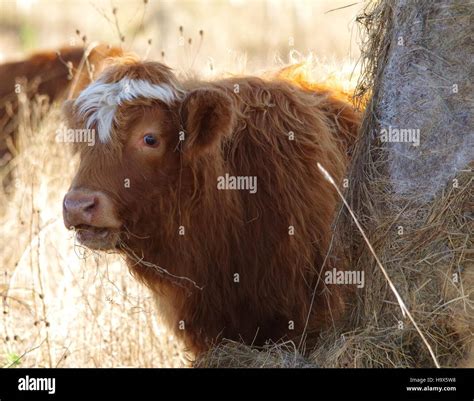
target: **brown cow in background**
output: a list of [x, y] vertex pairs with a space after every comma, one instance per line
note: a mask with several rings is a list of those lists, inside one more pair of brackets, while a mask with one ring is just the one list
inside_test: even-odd
[[24, 93], [29, 100], [38, 95], [46, 95], [50, 103], [65, 98], [69, 95], [75, 96], [91, 82], [104, 67], [104, 62], [107, 58], [121, 55], [122, 51], [117, 48], [100, 44], [86, 49], [82, 47], [65, 47], [55, 51], [47, 51], [34, 54], [25, 60], [5, 63], [0, 65], [0, 166], [6, 164], [12, 155], [16, 153], [15, 137], [18, 121], [17, 115], [18, 111], [18, 92]]
[[95, 144], [79, 144], [82, 162], [63, 203], [65, 226], [76, 229], [78, 241], [89, 248], [119, 252], [124, 256], [131, 271], [154, 292], [163, 319], [194, 353], [201, 353], [223, 338], [259, 345], [269, 340], [298, 339], [305, 335], [315, 340], [321, 331], [342, 320], [349, 291], [345, 285], [325, 285], [323, 272], [335, 267], [345, 269], [331, 258], [326, 259], [332, 233], [331, 226], [338, 201], [336, 191], [323, 177], [317, 167], [319, 161], [340, 184], [348, 164], [348, 149], [356, 139], [360, 116], [350, 104], [339, 99], [329, 90], [312, 90], [280, 78], [265, 80], [254, 77], [237, 77], [209, 82], [178, 80], [169, 68], [159, 63], [127, 58], [110, 67], [76, 99], [66, 102], [64, 108], [71, 128], [95, 130]]

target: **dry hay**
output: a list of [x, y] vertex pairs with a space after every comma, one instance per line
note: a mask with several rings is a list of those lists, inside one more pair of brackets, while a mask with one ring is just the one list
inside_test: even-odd
[[[473, 41], [468, 41], [472, 9], [466, 2], [392, 1], [370, 2], [358, 19], [364, 31], [362, 66], [363, 73], [356, 92], [356, 101], [371, 96], [366, 108], [360, 139], [356, 147], [345, 196], [357, 216], [373, 247], [411, 313], [430, 344], [441, 366], [473, 366], [473, 359], [468, 359], [474, 335], [474, 269], [472, 255], [473, 209], [472, 174], [469, 168], [472, 145], [472, 103], [469, 99], [472, 87], [463, 56], [472, 54]], [[434, 362], [414, 326], [402, 314], [396, 299], [346, 209], [342, 207], [335, 223], [333, 255], [340, 249], [344, 250], [351, 270], [365, 270], [365, 287], [357, 291], [347, 327], [322, 333], [317, 349], [304, 352], [286, 344], [279, 346], [274, 344], [258, 349], [233, 342], [224, 342], [199, 359], [196, 367], [433, 367]], [[382, 143], [376, 133], [391, 123], [394, 127], [421, 128], [421, 144], [417, 148], [406, 144]], [[401, 35], [404, 41], [405, 49], [394, 49]], [[454, 97], [450, 90], [453, 82], [461, 83]]]
[[276, 343], [268, 344], [262, 347], [252, 347], [239, 342], [229, 340], [225, 340], [215, 347], [211, 349], [207, 355], [199, 359], [194, 365], [194, 367], [206, 368], [210, 367], [215, 368], [223, 367], [242, 368], [306, 368], [315, 367], [314, 363], [310, 362], [299, 353], [296, 344], [290, 341], [282, 343]]
[[8, 175], [8, 193], [0, 189], [0, 333], [0, 367], [181, 367], [189, 364], [175, 337], [162, 326], [156, 311], [153, 297], [135, 280], [130, 276], [122, 260], [116, 255], [99, 255], [75, 243], [73, 234], [65, 228], [61, 217], [62, 199], [76, 170], [77, 156], [72, 157], [69, 146], [55, 141], [56, 131], [61, 127], [60, 106], [50, 106], [39, 98], [32, 100], [20, 99], [20, 111], [17, 116], [19, 150], [9, 164], [0, 170], [0, 181]]

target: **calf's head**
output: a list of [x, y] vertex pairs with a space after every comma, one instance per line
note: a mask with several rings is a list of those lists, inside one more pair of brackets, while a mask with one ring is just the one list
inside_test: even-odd
[[185, 90], [167, 67], [159, 63], [124, 60], [110, 67], [75, 99], [65, 102], [63, 109], [70, 128], [80, 130], [86, 129], [93, 130], [96, 137], [93, 146], [83, 143], [74, 144], [80, 147], [80, 165], [63, 202], [63, 216], [66, 227], [76, 229], [79, 243], [93, 249], [113, 249], [140, 236], [146, 236], [158, 247], [157, 227], [167, 219], [166, 214], [178, 208], [176, 193], [196, 192], [196, 165], [219, 150], [222, 139], [231, 133], [233, 122], [232, 100], [224, 91], [204, 85], [196, 89]]

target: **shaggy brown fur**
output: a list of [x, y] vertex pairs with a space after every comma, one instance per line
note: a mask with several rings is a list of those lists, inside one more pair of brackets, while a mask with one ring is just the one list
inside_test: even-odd
[[25, 60], [0, 64], [0, 166], [2, 158], [6, 159], [11, 152], [15, 153], [11, 146], [15, 147], [15, 132], [17, 127], [18, 95], [15, 90], [15, 85], [19, 84], [22, 91], [29, 100], [38, 95], [47, 96], [50, 102], [66, 97], [71, 88], [73, 97], [81, 91], [91, 82], [90, 75], [93, 77], [103, 69], [104, 60], [111, 57], [122, 55], [122, 51], [117, 48], [110, 48], [105, 45], [98, 45], [92, 49], [87, 59], [88, 65], [83, 62], [85, 52], [83, 47], [65, 47], [56, 51], [38, 52]]
[[[193, 81], [179, 82], [168, 68], [158, 63], [127, 59], [105, 71], [101, 78], [107, 82], [116, 82], [125, 77], [141, 78], [154, 83], [166, 82], [186, 93], [184, 100], [168, 105], [148, 99], [141, 99], [119, 106], [111, 143], [82, 148], [80, 167], [70, 190], [100, 190], [113, 200], [115, 212], [122, 223], [121, 231], [108, 246], [101, 244], [102, 249], [113, 248], [125, 255], [131, 271], [155, 293], [163, 319], [193, 352], [200, 353], [224, 337], [258, 345], [270, 340], [299, 338], [304, 332], [314, 338], [323, 329], [342, 320], [348, 291], [340, 286], [325, 287], [323, 271], [334, 267], [345, 268], [332, 259], [325, 260], [331, 240], [331, 227], [338, 199], [335, 191], [323, 178], [317, 167], [319, 161], [340, 184], [348, 163], [347, 149], [355, 141], [360, 117], [353, 107], [326, 90], [316, 90], [284, 79], [264, 80], [254, 77], [238, 77], [211, 82]], [[241, 190], [217, 190], [217, 178], [227, 173], [233, 176], [257, 176], [258, 191], [254, 194]], [[160, 142], [157, 149], [142, 149], [135, 146], [150, 126], [158, 127]], [[70, 126], [81, 128], [83, 123], [71, 101], [64, 106]], [[179, 132], [185, 132], [185, 141], [179, 142]], [[318, 288], [311, 308], [311, 301], [314, 287]], [[126, 179], [130, 179], [130, 188], [123, 185]]]

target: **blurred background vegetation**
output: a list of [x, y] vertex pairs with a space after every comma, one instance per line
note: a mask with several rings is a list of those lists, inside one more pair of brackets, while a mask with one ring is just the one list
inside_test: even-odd
[[359, 56], [359, 48], [356, 43], [355, 17], [365, 3], [348, 0], [131, 0], [95, 0], [0, 0], [0, 61], [18, 58], [33, 51], [60, 47], [64, 45], [83, 45], [84, 35], [87, 42], [100, 41], [115, 45], [122, 45], [124, 49], [155, 59], [164, 58], [171, 65], [179, 65], [183, 68], [227, 70], [232, 66], [232, 71], [242, 68], [254, 70], [266, 67], [277, 61], [288, 62], [295, 51], [304, 56], [310, 53], [321, 59], [337, 62], [355, 62]]

